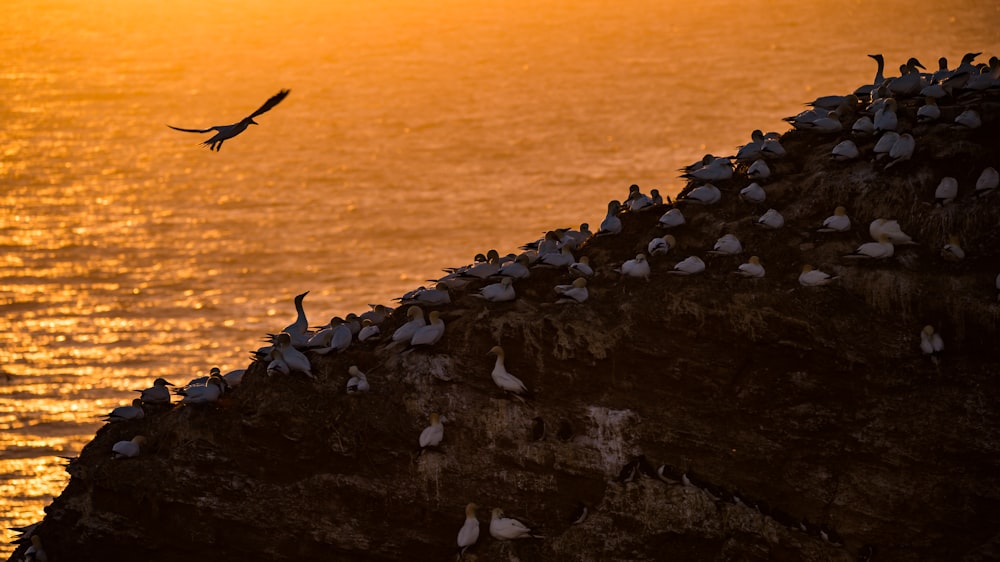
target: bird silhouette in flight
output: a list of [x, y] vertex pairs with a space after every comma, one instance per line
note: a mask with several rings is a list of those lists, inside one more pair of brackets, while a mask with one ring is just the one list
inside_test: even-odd
[[240, 134], [251, 124], [258, 125], [254, 118], [270, 110], [282, 101], [290, 92], [290, 90], [285, 89], [280, 91], [269, 99], [258, 109], [249, 116], [234, 124], [215, 126], [204, 129], [188, 129], [176, 127], [167, 124], [167, 126], [178, 131], [196, 133], [207, 133], [216, 130], [216, 134], [201, 144], [208, 146], [210, 150], [219, 151], [224, 141], [228, 140]]

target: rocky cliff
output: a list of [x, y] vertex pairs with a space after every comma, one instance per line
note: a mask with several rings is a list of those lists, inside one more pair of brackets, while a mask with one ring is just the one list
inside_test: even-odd
[[[452, 290], [452, 303], [438, 307], [447, 333], [433, 348], [405, 354], [385, 343], [356, 343], [340, 354], [310, 356], [316, 381], [296, 373], [268, 376], [264, 362], [252, 363], [242, 383], [213, 404], [149, 409], [145, 419], [106, 425], [69, 467], [72, 479], [37, 530], [50, 560], [453, 560], [467, 502], [477, 502], [483, 531], [467, 560], [856, 560], [903, 561], [996, 559], [1000, 554], [1000, 360], [1000, 315], [995, 280], [1000, 270], [1000, 193], [972, 194], [981, 170], [1000, 166], [1000, 99], [995, 89], [941, 100], [941, 119], [917, 125], [918, 100], [899, 102], [899, 128], [917, 139], [912, 159], [889, 166], [871, 159], [876, 136], [849, 132], [861, 106], [840, 115], [845, 131], [791, 130], [779, 138], [787, 155], [767, 159], [772, 176], [761, 181], [767, 201], [751, 204], [736, 196], [749, 182], [746, 161], [729, 180], [716, 181], [723, 198], [715, 205], [696, 205], [685, 198], [647, 211], [621, 213], [622, 233], [591, 238], [577, 251], [596, 266], [586, 303], [556, 305], [553, 286], [571, 281], [565, 269], [532, 268], [531, 278], [515, 281], [516, 301], [497, 304], [473, 297], [483, 282]], [[666, 255], [651, 257], [650, 279], [623, 278], [613, 269], [665, 233], [657, 219], [675, 205], [688, 220], [670, 231], [677, 243]], [[916, 244], [899, 244], [888, 260], [844, 258], [870, 239], [868, 224], [879, 217], [896, 219]], [[545, 538], [498, 541], [487, 532], [492, 507], [533, 523]], [[493, 345], [506, 349], [506, 366], [532, 390], [532, 398], [509, 397], [491, 381]], [[446, 417], [444, 443], [418, 455], [417, 438], [432, 411]], [[111, 445], [140, 434], [149, 438], [139, 458], [111, 460]], [[821, 222], [842, 204], [854, 222], [847, 232], [817, 232]], [[372, 390], [363, 396], [344, 392], [350, 364], [367, 371]], [[827, 286], [803, 287], [797, 280], [804, 263], [839, 277]], [[949, 205], [935, 206], [934, 190], [944, 176], [956, 177], [960, 195]], [[922, 354], [919, 333], [929, 323], [944, 337], [943, 353]], [[707, 254], [723, 233], [738, 235], [745, 252], [734, 256]], [[706, 271], [689, 277], [669, 273], [677, 262], [693, 254], [705, 259]], [[767, 276], [749, 280], [733, 273], [752, 254], [759, 255]], [[862, 156], [845, 162], [831, 161], [831, 148], [853, 137]], [[982, 126], [972, 130], [953, 125], [953, 118], [971, 106], [982, 116]], [[781, 211], [785, 226], [769, 230], [753, 223], [768, 207]], [[942, 257], [942, 247], [957, 235], [967, 256], [958, 262]], [[405, 321], [405, 306], [381, 325], [385, 335]], [[580, 505], [589, 509], [584, 521], [575, 521]]]

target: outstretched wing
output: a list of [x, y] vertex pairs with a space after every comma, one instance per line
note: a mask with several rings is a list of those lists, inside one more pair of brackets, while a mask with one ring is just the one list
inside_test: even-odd
[[180, 128], [169, 125], [167, 125], [168, 127], [178, 131], [196, 133], [207, 133], [212, 131], [215, 129], [214, 127], [205, 129], [190, 129]]
[[247, 118], [251, 119], [270, 110], [284, 99], [290, 92], [290, 90], [281, 90], [269, 99], [258, 109]]

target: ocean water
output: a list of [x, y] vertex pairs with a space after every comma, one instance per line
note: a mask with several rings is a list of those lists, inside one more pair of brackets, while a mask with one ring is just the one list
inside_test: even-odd
[[[712, 0], [695, 3], [658, 0], [380, 0], [306, 1], [4, 0], [0, 13], [0, 305], [0, 528], [32, 523], [68, 480], [59, 457], [76, 455], [113, 407], [127, 403], [158, 375], [179, 384], [217, 365], [226, 370], [245, 366], [261, 335], [294, 319], [293, 296], [309, 289], [306, 308], [314, 324], [392, 299], [492, 247], [506, 253], [554, 228], [600, 223], [608, 200], [625, 198], [630, 183], [671, 195], [683, 187], [676, 170], [708, 153], [732, 155], [753, 129], [784, 131], [786, 117], [819, 95], [848, 93], [874, 76], [873, 52], [886, 55], [886, 75], [912, 55], [933, 69], [940, 55], [955, 63], [969, 50], [1000, 56], [1000, 9], [991, 2]], [[198, 145], [209, 136], [172, 131], [165, 124], [193, 128], [232, 123], [247, 115], [282, 87], [291, 89], [290, 97], [215, 154]]]

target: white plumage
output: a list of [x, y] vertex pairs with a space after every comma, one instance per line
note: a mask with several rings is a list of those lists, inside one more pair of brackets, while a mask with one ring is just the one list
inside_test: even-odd
[[505, 354], [501, 346], [495, 346], [488, 352], [496, 355], [496, 361], [491, 376], [496, 385], [504, 391], [520, 395], [528, 392], [527, 388], [521, 380], [506, 370], [504, 362]]
[[490, 535], [499, 540], [509, 540], [525, 538], [544, 538], [543, 536], [534, 534], [532, 529], [517, 519], [505, 517], [501, 508], [493, 508], [490, 526]]

